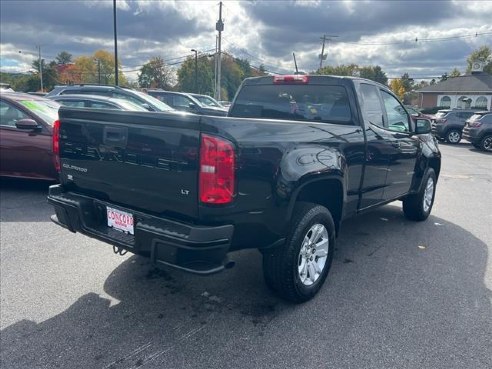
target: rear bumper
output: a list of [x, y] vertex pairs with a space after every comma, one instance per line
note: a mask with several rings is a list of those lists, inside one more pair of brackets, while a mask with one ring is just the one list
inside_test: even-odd
[[[190, 272], [201, 274], [211, 274], [224, 270], [234, 231], [234, 225], [224, 225], [215, 227], [191, 225], [151, 215], [123, 207], [83, 195], [63, 191], [61, 185], [54, 185], [49, 188], [48, 202], [53, 205], [56, 214], [51, 217], [55, 223], [73, 232], [78, 232], [137, 254], [150, 255], [153, 263], [157, 265], [166, 265]], [[134, 235], [121, 232], [107, 226], [106, 211], [106, 206], [114, 207], [134, 215]]]

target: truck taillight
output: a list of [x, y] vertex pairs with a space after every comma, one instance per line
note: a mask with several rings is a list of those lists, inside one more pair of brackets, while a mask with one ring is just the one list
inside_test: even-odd
[[59, 173], [61, 169], [60, 160], [60, 121], [56, 120], [53, 125], [52, 134], [52, 141], [53, 155], [54, 165], [57, 172]]
[[273, 83], [276, 84], [305, 84], [309, 82], [309, 76], [307, 75], [277, 75], [273, 76]]
[[232, 202], [234, 194], [235, 184], [235, 151], [232, 143], [224, 139], [202, 133], [201, 139], [200, 156], [199, 187], [199, 198], [202, 203], [209, 204], [226, 204]]

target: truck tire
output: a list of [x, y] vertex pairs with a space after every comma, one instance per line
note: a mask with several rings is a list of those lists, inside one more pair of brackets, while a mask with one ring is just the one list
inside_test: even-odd
[[298, 303], [307, 301], [315, 296], [323, 284], [331, 266], [335, 245], [335, 228], [333, 219], [328, 209], [322, 206], [311, 203], [299, 202], [294, 209], [294, 215], [289, 227], [289, 234], [285, 244], [273, 250], [263, 253], [263, 271], [266, 284], [281, 297], [287, 300]]
[[491, 134], [487, 134], [489, 135], [484, 136], [480, 142], [480, 148], [485, 151], [492, 152], [492, 136]]
[[445, 138], [448, 143], [453, 144], [457, 144], [461, 141], [461, 137], [462, 135], [461, 131], [454, 129], [450, 129], [452, 130], [447, 131]]
[[406, 196], [403, 200], [403, 210], [404, 214], [408, 219], [416, 221], [423, 221], [427, 219], [431, 212], [435, 196], [436, 182], [436, 176], [433, 169], [429, 167], [423, 179], [423, 185], [418, 193]]

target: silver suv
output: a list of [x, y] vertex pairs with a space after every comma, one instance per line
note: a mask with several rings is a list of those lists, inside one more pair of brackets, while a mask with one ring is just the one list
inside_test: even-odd
[[462, 133], [466, 120], [476, 113], [476, 110], [453, 109], [444, 109], [437, 112], [431, 122], [432, 124], [432, 132], [438, 139], [447, 141], [448, 143], [455, 144], [459, 143], [461, 141]]

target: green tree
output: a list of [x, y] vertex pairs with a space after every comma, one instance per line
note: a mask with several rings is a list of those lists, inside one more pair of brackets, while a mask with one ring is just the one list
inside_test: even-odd
[[213, 61], [209, 60], [206, 55], [197, 57], [197, 85], [195, 89], [195, 56], [189, 56], [181, 65], [177, 73], [178, 77], [178, 87], [181, 91], [188, 92], [193, 92], [203, 94], [211, 93], [214, 90], [213, 85], [214, 76], [213, 65]]
[[343, 65], [333, 66], [326, 66], [318, 70], [317, 73], [323, 75], [328, 75], [349, 76], [357, 76], [359, 73], [359, 69], [358, 65], [354, 64], [345, 65], [341, 64]]
[[154, 57], [148, 62], [142, 66], [138, 75], [138, 82], [140, 87], [147, 88], [160, 88], [168, 90], [174, 85], [174, 74], [172, 70], [165, 64], [164, 60], [160, 57]]
[[380, 66], [376, 65], [377, 66], [364, 66], [359, 68], [359, 74], [361, 78], [364, 78], [372, 80], [380, 83], [386, 85], [388, 81], [387, 75], [386, 74], [382, 69]]
[[456, 68], [455, 68], [449, 73], [448, 77], [451, 78], [459, 77], [461, 74], [461, 72]]
[[413, 90], [414, 88], [414, 79], [409, 77], [409, 75], [408, 73], [404, 73], [400, 78], [402, 83], [405, 90], [405, 92], [409, 92]]
[[471, 73], [472, 65], [474, 62], [480, 62], [485, 64], [484, 71], [492, 75], [492, 49], [488, 46], [481, 46], [480, 48], [472, 52], [467, 59], [467, 73]]
[[[33, 89], [30, 89], [30, 91], [35, 91], [40, 90], [40, 79], [39, 75], [40, 71], [40, 64], [41, 64], [42, 74], [43, 86], [44, 91], [49, 91], [57, 84], [58, 80], [58, 74], [56, 66], [57, 66], [56, 62], [52, 61], [48, 64], [46, 64], [45, 60], [41, 58], [41, 63], [39, 61], [39, 59], [35, 59], [32, 63], [32, 67], [36, 71], [33, 75], [38, 81], [37, 87]], [[32, 82], [28, 82], [27, 87], [30, 88], [34, 87]]]
[[62, 51], [57, 55], [55, 59], [58, 65], [59, 64], [64, 65], [72, 63], [72, 54], [69, 53], [65, 51]]

